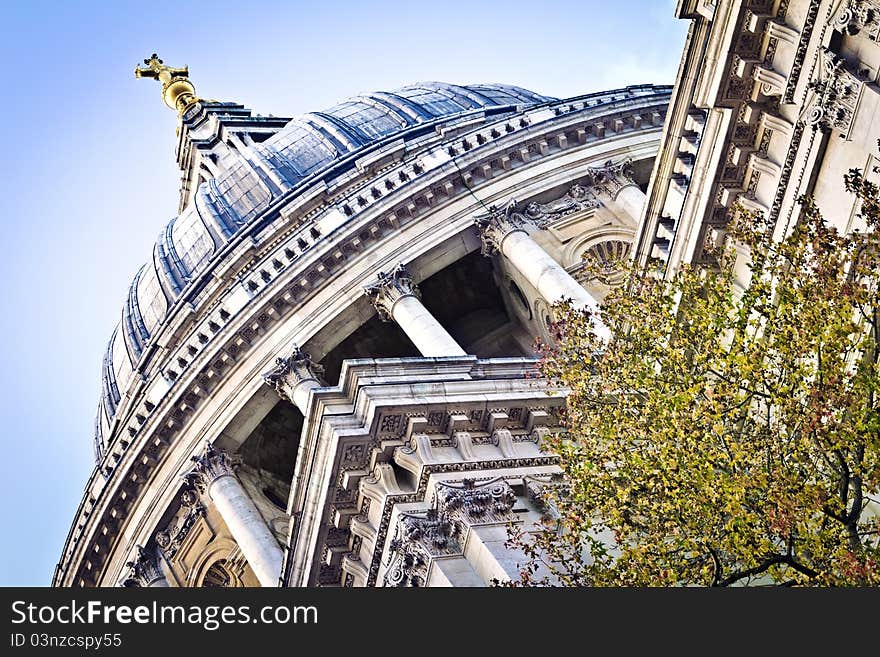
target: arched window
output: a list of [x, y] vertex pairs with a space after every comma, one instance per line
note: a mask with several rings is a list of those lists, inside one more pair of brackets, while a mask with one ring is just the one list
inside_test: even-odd
[[226, 567], [226, 560], [222, 559], [213, 563], [207, 571], [200, 586], [210, 588], [210, 587], [227, 588], [235, 587], [234, 579]]

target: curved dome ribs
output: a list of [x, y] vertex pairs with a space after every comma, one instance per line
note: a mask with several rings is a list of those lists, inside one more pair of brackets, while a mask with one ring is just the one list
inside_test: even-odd
[[143, 265], [138, 271], [130, 287], [127, 302], [124, 307], [123, 318], [125, 329], [126, 344], [131, 361], [136, 362], [143, 352], [144, 345], [149, 339], [150, 335], [144, 323], [137, 297], [137, 289], [147, 265]]
[[169, 298], [176, 298], [181, 292], [185, 282], [180, 276], [178, 267], [173, 261], [175, 256], [168, 252], [169, 227], [165, 228], [160, 236], [154, 248], [154, 263], [158, 259], [157, 271], [163, 272], [164, 276], [160, 276], [160, 282], [164, 283], [165, 290]]
[[[264, 142], [239, 144], [217, 163], [218, 174], [202, 183], [189, 206], [167, 224], [156, 241], [151, 262], [137, 272], [124, 306], [122, 322], [113, 333], [103, 360], [102, 407], [106, 422], [96, 421], [96, 455], [106, 453], [108, 433], [117, 411], [132, 374], [148, 344], [189, 285], [241, 230], [263, 214], [270, 205], [288, 194], [294, 194], [316, 176], [329, 175], [334, 166], [348, 166], [363, 148], [403, 137], [419, 139], [425, 127], [457, 115], [487, 111], [497, 114], [519, 112], [531, 106], [560, 101], [515, 86], [495, 84], [480, 84], [464, 86], [423, 81], [391, 92], [378, 92], [352, 97], [322, 112], [313, 112], [294, 118]], [[591, 107], [657, 91], [651, 85], [582, 96], [565, 101]]]
[[104, 355], [102, 369], [102, 383], [104, 404], [110, 418], [115, 414], [117, 406], [121, 398], [118, 387], [112, 360], [112, 348], [116, 338], [116, 334], [118, 329], [114, 329]]
[[312, 112], [306, 115], [308, 121], [318, 129], [323, 132], [334, 145], [338, 152], [351, 152], [367, 144], [371, 140], [361, 138], [345, 123], [334, 116], [323, 112]]

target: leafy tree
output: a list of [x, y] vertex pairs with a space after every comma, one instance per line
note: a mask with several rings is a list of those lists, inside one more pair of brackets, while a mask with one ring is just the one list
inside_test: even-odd
[[747, 249], [750, 279], [744, 290], [735, 284], [733, 248], [717, 252], [718, 267], [684, 267], [669, 282], [631, 269], [629, 283], [612, 291], [602, 305], [602, 318], [615, 337], [606, 345], [594, 333], [590, 317], [565, 303], [558, 306], [554, 345], [544, 345], [541, 368], [547, 377], [572, 389], [567, 408], [567, 433], [549, 441], [560, 458], [565, 485], [547, 492], [548, 522], [542, 532], [516, 532], [510, 542], [530, 556], [516, 585], [822, 585], [880, 585], [880, 524], [877, 519], [880, 478], [880, 192], [855, 169], [845, 176], [846, 189], [858, 196], [866, 229], [843, 236], [827, 223], [811, 200], [801, 199], [800, 222], [786, 238], [774, 240], [771, 227], [759, 217], [741, 212], [728, 234]]

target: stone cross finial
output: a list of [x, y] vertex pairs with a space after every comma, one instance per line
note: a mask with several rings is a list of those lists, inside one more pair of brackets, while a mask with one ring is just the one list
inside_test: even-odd
[[191, 105], [198, 101], [194, 87], [190, 81], [187, 67], [179, 68], [165, 66], [162, 60], [154, 52], [151, 57], [143, 60], [147, 68], [135, 67], [134, 72], [136, 78], [152, 78], [162, 83], [162, 92], [163, 100], [169, 108], [177, 110], [181, 114]]

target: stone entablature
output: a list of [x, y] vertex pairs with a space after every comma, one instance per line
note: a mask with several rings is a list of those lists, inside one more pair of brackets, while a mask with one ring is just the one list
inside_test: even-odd
[[[566, 391], [549, 388], [534, 375], [535, 360], [518, 358], [482, 360], [471, 356], [429, 359], [394, 359], [346, 361], [339, 386], [317, 390], [303, 434], [295, 489], [291, 490], [291, 509], [297, 520], [290, 538], [284, 572], [284, 585], [376, 585], [393, 511], [398, 504], [422, 503], [435, 487], [434, 479], [444, 473], [535, 473], [555, 471], [555, 458], [541, 451], [539, 444], [544, 432], [560, 428], [559, 412]], [[471, 502], [457, 506], [450, 491], [446, 508], [460, 524], [464, 519], [462, 508], [472, 509]], [[417, 514], [411, 523], [435, 522]]]

